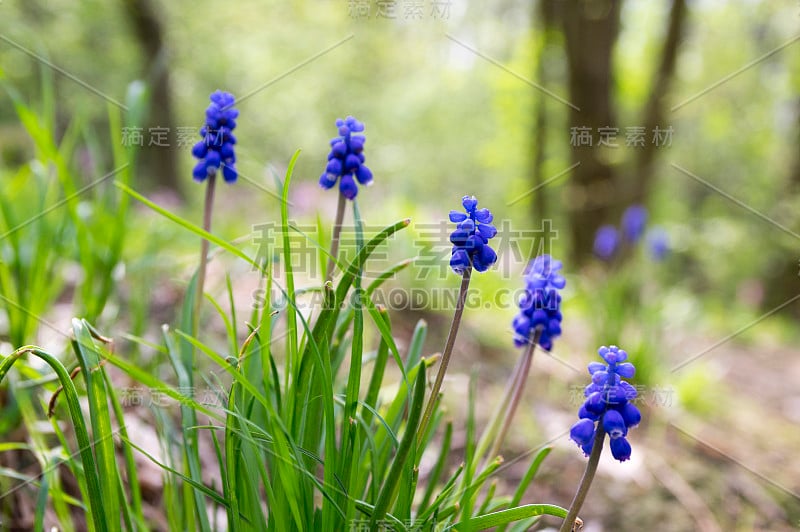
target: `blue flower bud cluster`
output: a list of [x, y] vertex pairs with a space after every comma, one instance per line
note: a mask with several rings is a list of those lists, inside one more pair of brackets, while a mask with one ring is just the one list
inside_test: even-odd
[[[615, 257], [624, 244], [635, 245], [641, 240], [646, 231], [648, 213], [646, 208], [640, 205], [633, 205], [624, 210], [619, 229], [612, 225], [603, 225], [596, 231], [593, 246], [593, 253], [602, 260], [609, 261]], [[647, 233], [646, 241], [651, 257], [658, 261], [663, 260], [669, 252], [669, 244], [667, 235], [663, 228], [654, 225]]]
[[518, 348], [532, 341], [531, 337], [536, 330], [540, 330], [538, 344], [545, 350], [551, 350], [553, 339], [561, 335], [561, 325], [562, 319], [560, 290], [566, 286], [566, 280], [559, 272], [563, 266], [561, 261], [552, 259], [550, 255], [545, 254], [537, 257], [530, 263], [529, 270], [525, 276], [526, 290], [519, 303], [520, 313], [514, 318], [512, 325], [514, 332], [514, 343]]
[[237, 180], [238, 174], [235, 165], [236, 159], [234, 149], [237, 140], [232, 133], [236, 126], [236, 119], [240, 112], [233, 108], [235, 101], [234, 96], [227, 92], [217, 91], [210, 95], [211, 103], [207, 109], [205, 125], [200, 129], [199, 134], [204, 139], [193, 145], [192, 154], [200, 160], [193, 169], [193, 178], [200, 182], [216, 174], [221, 167], [225, 182], [232, 183]]
[[339, 135], [330, 141], [331, 149], [325, 171], [321, 176], [319, 181], [321, 188], [330, 189], [339, 181], [339, 187], [341, 194], [352, 201], [358, 193], [358, 188], [356, 181], [363, 186], [371, 184], [374, 179], [371, 170], [364, 164], [365, 160], [363, 150], [366, 139], [364, 135], [352, 134], [363, 132], [365, 128], [363, 124], [350, 115], [345, 119], [336, 119], [336, 125], [338, 129]]
[[493, 219], [492, 213], [486, 208], [477, 209], [478, 201], [474, 196], [464, 196], [461, 201], [466, 212], [451, 210], [449, 216], [450, 221], [457, 224], [456, 229], [451, 233], [450, 240], [453, 245], [450, 263], [451, 267], [456, 274], [463, 274], [470, 266], [479, 272], [484, 272], [496, 262], [497, 256], [494, 250], [488, 245], [488, 241], [497, 234], [497, 230], [491, 223]]
[[641, 412], [631, 402], [637, 395], [636, 389], [621, 378], [632, 378], [635, 373], [634, 365], [626, 361], [627, 353], [616, 346], [603, 346], [597, 351], [605, 363], [593, 362], [587, 366], [593, 382], [584, 389], [585, 400], [578, 412], [579, 421], [573, 425], [570, 431], [570, 438], [578, 444], [587, 456], [591, 453], [596, 433], [597, 424], [601, 424], [602, 428], [610, 438], [610, 447], [614, 458], [621, 462], [629, 459], [631, 455], [631, 447], [626, 438], [629, 429], [638, 425], [641, 419]]

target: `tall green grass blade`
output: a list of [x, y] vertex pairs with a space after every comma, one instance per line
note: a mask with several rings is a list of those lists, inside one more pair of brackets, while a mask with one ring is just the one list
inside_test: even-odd
[[97, 458], [100, 481], [104, 494], [102, 502], [110, 531], [120, 530], [121, 502], [119, 498], [118, 486], [121, 480], [117, 463], [109, 407], [109, 401], [98, 347], [84, 321], [73, 318], [72, 327], [74, 336], [73, 349], [78, 359], [87, 390], [95, 453]]
[[[468, 406], [468, 412], [466, 424], [466, 429], [465, 474], [463, 478], [464, 485], [468, 486], [472, 483], [473, 473], [475, 469], [475, 463], [478, 459], [476, 456], [476, 451], [475, 434], [476, 430], [475, 415], [475, 404], [477, 389], [477, 374], [473, 371], [470, 376]], [[460, 500], [460, 505], [463, 524], [463, 529], [467, 532], [471, 529], [469, 522], [472, 512], [473, 502], [472, 493], [470, 489], [465, 489]]]
[[228, 334], [231, 341], [231, 346], [232, 348], [231, 353], [237, 353], [239, 350], [237, 339], [237, 333], [238, 329], [237, 325], [236, 306], [235, 307], [233, 289], [229, 272], [226, 276], [226, 284], [230, 314], [230, 320], [231, 326], [228, 330]]
[[437, 516], [441, 506], [454, 492], [456, 483], [460, 478], [465, 466], [462, 462], [444, 486], [434, 501], [425, 511], [420, 513], [417, 518], [417, 523], [421, 524], [425, 524], [432, 518]]
[[427, 485], [421, 501], [418, 507], [418, 512], [423, 513], [429, 506], [430, 500], [449, 459], [450, 447], [452, 443], [453, 427], [452, 422], [448, 422], [445, 427], [445, 431], [439, 452], [439, 456], [427, 480]]
[[[129, 439], [127, 443], [150, 461], [166, 472], [174, 476], [179, 478], [184, 482], [190, 485], [217, 504], [223, 506], [227, 506], [227, 501], [215, 491], [201, 483], [198, 483], [189, 477], [165, 463], [160, 461], [145, 450]], [[185, 505], [178, 505], [182, 508]]]
[[52, 368], [57, 375], [67, 403], [75, 432], [87, 486], [88, 497], [86, 501], [87, 510], [93, 521], [95, 530], [102, 532], [109, 530], [104, 505], [99, 502], [103, 500], [96, 461], [92, 452], [92, 446], [84, 419], [76, 389], [65, 367], [56, 358], [42, 350], [33, 346], [26, 346], [18, 349], [10, 355], [0, 360], [0, 382], [4, 379], [13, 365], [25, 354], [31, 354], [41, 359]]
[[[50, 475], [45, 473], [39, 486], [39, 492], [36, 498], [36, 503], [34, 513], [34, 530], [44, 530], [44, 518], [50, 491]], [[45, 470], [57, 469], [58, 464], [58, 460], [51, 460], [51, 462]]]
[[406, 363], [406, 368], [410, 368], [417, 364], [421, 357], [422, 350], [427, 333], [427, 322], [424, 320], [419, 320], [416, 325], [410, 343]]
[[[543, 461], [551, 451], [552, 447], [544, 447], [537, 453], [528, 469], [519, 484], [509, 504], [510, 507], [515, 507], [519, 505], [527, 489], [538, 471], [540, 466]], [[498, 532], [503, 532], [507, 525], [502, 525], [498, 527]]]
[[115, 185], [128, 194], [158, 213], [182, 227], [218, 246], [222, 248], [260, 270], [261, 266], [250, 257], [240, 250], [228, 242], [204, 230], [200, 227], [178, 216], [148, 199], [120, 181], [115, 181]]
[[484, 501], [481, 506], [478, 510], [477, 514], [482, 515], [487, 513], [489, 509], [491, 504], [494, 500], [494, 498], [497, 486], [497, 481], [493, 480], [490, 484], [484, 499]]
[[[391, 525], [391, 529], [398, 531], [404, 531], [408, 529], [402, 521], [390, 513], [386, 513], [383, 518], [384, 523], [382, 523], [382, 527], [377, 529], [370, 528], [369, 530], [386, 530], [388, 529], [387, 525]], [[375, 506], [361, 500], [355, 501], [356, 507], [361, 513], [371, 517], [375, 511]]]
[[[485, 483], [499, 468], [502, 464], [502, 460], [499, 459], [494, 461], [483, 471], [476, 477], [474, 481], [461, 492], [454, 496], [455, 502], [442, 507], [436, 507], [434, 513], [438, 519], [443, 519], [450, 520], [450, 518], [464, 513], [462, 506], [461, 501], [466, 500], [472, 500], [474, 504], [474, 499]], [[470, 519], [462, 520], [459, 530], [472, 530]], [[440, 502], [438, 497], [436, 502]], [[442, 498], [442, 503], [446, 500]]]
[[[485, 515], [473, 518], [470, 523], [473, 530], [484, 530], [506, 524], [536, 516], [547, 515], [563, 518], [567, 516], [567, 510], [558, 506], [545, 504], [530, 504]], [[445, 530], [461, 530], [462, 523], [456, 523]]]
[[408, 416], [405, 432], [391, 466], [382, 486], [379, 496], [375, 505], [375, 509], [370, 521], [370, 528], [374, 529], [383, 520], [393, 503], [399, 487], [399, 481], [407, 459], [416, 443], [416, 433], [421, 417], [425, 393], [426, 377], [425, 364], [422, 360], [419, 365]]
[[[410, 225], [410, 219], [404, 219], [384, 229], [368, 241], [345, 270], [335, 290], [335, 298], [332, 304], [328, 304], [327, 299], [323, 309], [316, 322], [311, 335], [316, 342], [329, 345], [342, 305], [353, 282], [356, 273], [362, 269], [366, 261], [375, 248], [396, 232]], [[401, 360], [395, 343], [387, 329], [377, 324], [382, 336], [386, 339], [391, 348], [396, 360]], [[308, 359], [309, 344], [307, 344], [301, 359], [301, 366], [297, 373], [297, 382], [303, 382], [304, 361]], [[377, 312], [371, 301], [367, 300], [371, 316], [375, 309], [377, 317]], [[400, 367], [405, 377], [405, 371], [401, 363]]]
[[[283, 263], [286, 282], [286, 291], [290, 294], [295, 294], [293, 270], [291, 260], [291, 244], [289, 236], [288, 209], [288, 199], [289, 189], [294, 167], [301, 151], [297, 150], [290, 160], [283, 183], [281, 202], [281, 216], [284, 257]], [[287, 317], [287, 370], [291, 375], [293, 368], [299, 364], [297, 358], [299, 354], [297, 348], [297, 320], [294, 308], [289, 308], [286, 313]]]
[[[232, 518], [237, 514], [231, 512], [233, 504], [232, 497], [234, 496], [231, 491], [229, 475], [226, 465], [226, 456], [222, 449], [218, 438], [216, 434], [216, 426], [209, 431], [214, 445], [215, 455], [217, 459], [217, 463], [221, 474], [221, 480], [223, 491], [223, 497], [229, 504], [225, 508], [228, 517], [227, 522], [229, 530], [235, 530], [234, 524], [236, 520]], [[214, 512], [216, 516], [216, 507]], [[227, 430], [227, 426], [224, 428]], [[215, 526], [215, 529], [219, 528]]]
[[[295, 476], [290, 466], [299, 462], [300, 452], [288, 437], [289, 433], [287, 428], [281, 421], [271, 404], [241, 372], [230, 364], [225, 359], [197, 340], [180, 331], [176, 331], [176, 333], [223, 368], [234, 378], [235, 382], [262, 404], [267, 410], [269, 419], [273, 421], [275, 429], [272, 434], [276, 448], [277, 464], [282, 470], [281, 478], [291, 478]], [[299, 526], [302, 520], [297, 501], [306, 501], [310, 499], [301, 499], [297, 491], [299, 489], [292, 483], [284, 483], [283, 488], [291, 490], [286, 494], [288, 503]], [[331, 440], [335, 441], [335, 434], [331, 434]], [[326, 485], [333, 485], [333, 482], [326, 482]]]
[[129, 439], [122, 406], [115, 392], [110, 378], [107, 372], [103, 372], [103, 375], [114, 415], [117, 421], [118, 429], [121, 440], [121, 447], [126, 466], [126, 479], [131, 498], [130, 503], [125, 506], [129, 506], [140, 528], [146, 528], [146, 522], [143, 513], [141, 492], [135, 460], [131, 447], [127, 443], [128, 438]]
[[[379, 395], [383, 382], [388, 356], [389, 347], [384, 338], [380, 338], [380, 342], [377, 351], [372, 373], [363, 405], [364, 409], [361, 415], [367, 428], [370, 429], [373, 414], [376, 410]], [[385, 308], [379, 307], [377, 310], [391, 336], [391, 325], [388, 312]]]
[[[194, 502], [194, 516], [187, 514], [187, 526], [200, 529], [204, 532], [210, 532], [210, 525], [207, 512], [205, 499], [200, 491], [191, 487], [196, 484], [203, 484], [198, 435], [197, 431], [194, 427], [198, 424], [196, 410], [188, 405], [181, 403], [180, 407], [183, 445], [182, 454], [185, 459], [185, 472], [193, 481], [192, 485], [184, 484], [183, 488], [187, 498]], [[176, 346], [173, 341], [166, 326], [163, 326], [162, 333], [169, 357], [177, 376], [179, 388], [187, 395], [193, 398], [195, 394], [194, 381], [194, 351], [191, 344], [187, 343], [185, 338]], [[196, 321], [194, 316], [197, 276], [196, 272], [190, 282], [184, 298], [181, 314], [181, 325], [190, 331]]]
[[[340, 505], [345, 507], [346, 521], [350, 521], [355, 511], [355, 500], [350, 491], [354, 474], [357, 469], [357, 461], [354, 455], [358, 445], [360, 425], [356, 421], [359, 399], [363, 358], [363, 344], [364, 324], [362, 308], [365, 294], [361, 286], [362, 272], [360, 269], [355, 276], [354, 285], [354, 292], [351, 299], [354, 309], [354, 315], [349, 373], [346, 386], [345, 402], [343, 413], [341, 434], [343, 439], [340, 477], [344, 483]], [[354, 199], [352, 203], [356, 230], [356, 239], [358, 252], [363, 246], [363, 227], [357, 203]]]

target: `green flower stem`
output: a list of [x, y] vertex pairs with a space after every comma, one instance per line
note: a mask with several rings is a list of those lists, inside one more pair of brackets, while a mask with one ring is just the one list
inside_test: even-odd
[[572, 502], [567, 516], [561, 526], [560, 532], [572, 532], [579, 512], [587, 495], [596, 472], [603, 446], [605, 436], [605, 432], [602, 425], [602, 417], [598, 423], [591, 453], [582, 479], [578, 489]]
[[[196, 292], [194, 304], [192, 336], [196, 336], [199, 329], [199, 317], [201, 305], [203, 298], [209, 248], [209, 241], [204, 238], [201, 242], [201, 248], [200, 261], [196, 283]], [[205, 198], [203, 225], [203, 231], [210, 232], [211, 227], [211, 220], [215, 187], [215, 175], [211, 175], [208, 179]]]
[[452, 353], [455, 341], [460, 324], [465, 304], [466, 297], [471, 277], [472, 268], [470, 267], [464, 271], [458, 299], [453, 319], [442, 356], [440, 366], [422, 419], [418, 433], [418, 442], [421, 442], [424, 437], [427, 427], [434, 410], [443, 381]]
[[536, 346], [541, 336], [541, 327], [536, 327], [535, 331], [528, 340], [528, 344], [522, 356], [517, 373], [514, 377], [513, 383], [509, 391], [510, 397], [501, 428], [488, 454], [488, 460], [493, 459], [498, 453], [514, 418], [515, 412], [521, 399], [529, 374]]
[[326, 282], [332, 280], [337, 257], [338, 255], [340, 236], [344, 215], [346, 203], [346, 198], [340, 191], [334, 227], [332, 231], [331, 244], [331, 249], [326, 271]]
[[[505, 391], [502, 401], [498, 404], [490, 418], [490, 422], [481, 435], [480, 439], [477, 446], [475, 455], [478, 457], [483, 457], [489, 447], [493, 442], [500, 427], [504, 414], [507, 410], [511, 399], [511, 395], [517, 381], [523, 361], [523, 357], [520, 357], [512, 371], [511, 376], [504, 389]], [[490, 459], [488, 454], [484, 461], [482, 468], [486, 466], [487, 463]]]

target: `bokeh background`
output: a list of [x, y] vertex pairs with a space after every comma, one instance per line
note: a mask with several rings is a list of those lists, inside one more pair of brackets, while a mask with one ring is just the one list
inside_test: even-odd
[[[794, 2], [682, 0], [396, 1], [309, 1], [169, 2], [158, 0], [0, 0], [0, 192], [10, 202], [23, 202], [28, 178], [45, 185], [55, 181], [40, 161], [15, 100], [52, 117], [53, 137], [70, 139], [66, 157], [76, 189], [111, 197], [121, 194], [105, 176], [115, 169], [114, 151], [122, 147], [136, 160], [128, 182], [138, 191], [199, 224], [203, 189], [191, 181], [192, 149], [210, 92], [227, 89], [238, 98], [238, 184], [218, 187], [214, 231], [252, 254], [274, 251], [258, 237], [280, 218], [276, 175], [282, 176], [293, 151], [301, 149], [290, 196], [290, 215], [313, 236], [317, 223], [331, 224], [336, 196], [317, 187], [336, 118], [352, 115], [367, 124], [367, 161], [376, 183], [358, 194], [368, 232], [409, 216], [413, 226], [386, 249], [386, 263], [416, 256], [418, 262], [391, 281], [385, 292], [402, 340], [421, 318], [431, 326], [425, 352], [437, 352], [444, 341], [458, 280], [445, 266], [450, 251], [440, 222], [471, 193], [496, 214], [498, 268], [478, 277], [445, 390], [453, 419], [462, 419], [469, 373], [477, 370], [480, 394], [479, 415], [488, 416], [519, 354], [510, 341], [513, 297], [528, 259], [545, 250], [565, 263], [564, 333], [551, 354], [538, 352], [522, 407], [503, 453], [507, 463], [497, 478], [499, 490], [511, 491], [525, 469], [517, 459], [546, 444], [556, 446], [527, 496], [532, 501], [568, 505], [586, 461], [565, 434], [575, 420], [586, 367], [600, 344], [625, 346], [636, 360], [645, 423], [632, 433], [633, 458], [621, 465], [605, 457], [583, 513], [587, 530], [792, 530], [800, 523], [800, 366], [797, 329], [800, 276], [800, 4]], [[70, 316], [87, 314], [107, 335], [158, 339], [160, 323], [173, 323], [198, 254], [195, 236], [138, 205], [131, 205], [121, 257], [113, 266], [113, 287], [100, 309], [81, 300], [82, 272], [70, 231], [62, 234], [47, 262], [57, 285], [20, 338], [10, 325], [15, 295], [6, 291], [0, 319], [0, 352], [10, 352], [20, 340], [62, 350]], [[663, 231], [669, 242], [665, 256], [654, 256], [646, 240], [623, 246], [611, 261], [593, 255], [594, 232], [604, 224], [618, 225], [624, 209], [639, 204], [648, 208], [648, 228]], [[259, 301], [257, 273], [224, 255], [212, 264], [209, 289], [223, 299], [228, 271], [242, 312]], [[35, 489], [0, 498], [6, 520], [24, 527]], [[14, 452], [2, 454], [5, 489], [16, 483], [9, 471], [35, 473], [36, 462]], [[297, 252], [309, 286], [319, 282], [318, 255], [299, 238]], [[156, 373], [164, 361], [138, 344], [121, 342], [120, 349]], [[153, 520], [158, 523], [159, 470], [143, 477]], [[30, 437], [27, 423], [7, 421], [1, 439], [13, 442]], [[140, 422], [144, 442], [155, 404], [127, 405]], [[207, 331], [224, 347], [224, 325], [209, 315]], [[21, 241], [36, 239], [22, 228]], [[91, 217], [92, 202], [81, 203]]]

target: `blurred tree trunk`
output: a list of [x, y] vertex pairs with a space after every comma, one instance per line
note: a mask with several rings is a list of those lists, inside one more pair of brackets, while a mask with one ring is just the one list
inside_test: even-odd
[[573, 164], [580, 163], [573, 171], [569, 192], [568, 204], [572, 242], [572, 259], [577, 266], [590, 255], [596, 228], [608, 218], [610, 204], [614, 198], [615, 171], [603, 155], [603, 148], [597, 145], [597, 128], [612, 127], [616, 124], [611, 92], [613, 73], [612, 61], [614, 44], [619, 33], [621, 0], [567, 0], [564, 5], [563, 22], [569, 74], [569, 102], [579, 109], [571, 108], [569, 115], [570, 134], [578, 128], [590, 128], [593, 139], [591, 146], [574, 146], [571, 151]]
[[[572, 164], [580, 163], [573, 171], [569, 199], [572, 259], [578, 265], [590, 255], [595, 231], [603, 223], [616, 222], [621, 210], [630, 203], [646, 203], [652, 186], [654, 164], [658, 146], [648, 139], [643, 147], [637, 148], [630, 179], [622, 181], [615, 167], [609, 163], [605, 147], [598, 146], [599, 137], [598, 128], [608, 127], [616, 128], [617, 133], [622, 130], [616, 122], [611, 90], [613, 83], [613, 49], [619, 32], [621, 0], [567, 0], [564, 5], [563, 21], [569, 71], [569, 100], [580, 110], [571, 109], [569, 119], [571, 138], [575, 128], [587, 128], [592, 137], [592, 145], [572, 145]], [[647, 136], [657, 127], [666, 128], [664, 122], [667, 92], [674, 77], [677, 55], [687, 16], [686, 0], [673, 0], [660, 56], [639, 126], [643, 126]], [[621, 147], [625, 140], [618, 138], [613, 142]]]
[[[797, 128], [795, 133], [796, 137], [795, 146], [795, 156], [789, 178], [789, 192], [796, 194], [800, 191], [800, 120], [798, 120], [796, 126]], [[800, 96], [796, 97], [794, 102], [795, 110], [795, 116], [800, 118]]]
[[[739, 286], [739, 297], [749, 304], [758, 304], [763, 310], [770, 311], [781, 305], [800, 292], [800, 264], [796, 257], [796, 244], [781, 245], [782, 239], [776, 239], [775, 248], [779, 250], [772, 266], [766, 270], [770, 273], [759, 280], [762, 286], [758, 287], [747, 287], [747, 280]], [[800, 189], [800, 95], [793, 102], [795, 115], [798, 119], [795, 123], [794, 144], [795, 148], [793, 159], [790, 163], [784, 186], [778, 189], [778, 197], [782, 199], [777, 204], [779, 211], [797, 213], [795, 207]], [[800, 225], [800, 215], [796, 214], [786, 218], [788, 227], [796, 231]], [[788, 310], [796, 317], [800, 316], [798, 305], [792, 304]], [[796, 94], [800, 94], [800, 87], [796, 80], [793, 84]], [[795, 68], [796, 61], [787, 63], [787, 69]], [[763, 291], [763, 295], [758, 293], [759, 288]], [[751, 299], [747, 301], [748, 291]]]
[[[643, 117], [639, 125], [645, 126], [645, 130], [649, 135], [655, 127], [668, 127], [662, 123], [664, 118], [666, 105], [665, 98], [674, 76], [677, 54], [685, 23], [687, 9], [685, 0], [673, 0], [666, 33], [658, 68], [655, 72], [649, 98], [646, 104]], [[653, 142], [646, 142], [644, 147], [636, 151], [638, 156], [635, 165], [635, 174], [632, 187], [632, 202], [639, 203], [646, 203], [653, 179], [653, 165], [658, 147]]]
[[[142, 50], [144, 58], [144, 75], [147, 80], [150, 94], [148, 119], [143, 126], [144, 144], [139, 162], [140, 175], [147, 176], [154, 180], [153, 186], [168, 188], [183, 197], [183, 192], [178, 174], [177, 147], [177, 134], [170, 89], [170, 80], [163, 26], [155, 5], [149, 0], [123, 0], [128, 20]], [[168, 128], [168, 146], [149, 145], [152, 139], [149, 128]]]
[[[546, 144], [547, 134], [547, 111], [546, 104], [549, 96], [540, 90], [535, 92], [534, 125], [532, 133], [533, 143], [532, 147], [531, 172], [533, 184], [536, 189], [533, 199], [533, 220], [543, 220], [547, 218], [546, 188], [541, 185], [544, 181], [543, 168], [547, 148]], [[534, 78], [539, 85], [544, 87], [548, 85], [547, 67], [548, 61], [549, 47], [553, 42], [553, 33], [557, 24], [558, 10], [557, 0], [541, 0], [536, 8], [532, 9], [533, 21], [532, 26], [536, 26], [538, 21], [543, 37], [538, 54]]]

